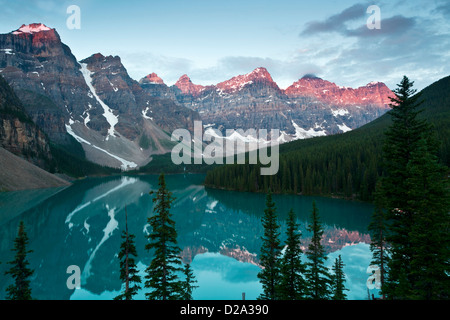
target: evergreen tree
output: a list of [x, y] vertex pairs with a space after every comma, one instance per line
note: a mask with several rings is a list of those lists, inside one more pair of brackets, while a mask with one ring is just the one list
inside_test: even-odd
[[449, 272], [448, 267], [449, 256], [448, 247], [442, 244], [447, 242], [449, 221], [448, 210], [448, 188], [445, 175], [448, 169], [438, 164], [437, 155], [439, 146], [431, 127], [426, 121], [418, 118], [419, 95], [412, 89], [413, 83], [405, 76], [395, 92], [391, 112], [392, 124], [386, 133], [386, 139], [383, 150], [384, 162], [386, 174], [382, 181], [381, 195], [386, 209], [388, 230], [386, 238], [390, 247], [390, 258], [388, 262], [389, 273], [382, 290], [390, 299], [436, 299], [447, 296], [449, 287], [448, 276]]
[[182, 294], [181, 299], [184, 300], [193, 300], [192, 295], [194, 289], [198, 287], [194, 284], [197, 283], [197, 282], [194, 275], [192, 270], [190, 264], [185, 264], [183, 271], [185, 278], [184, 282], [182, 284]]
[[311, 215], [311, 220], [308, 226], [307, 230], [312, 232], [311, 242], [308, 247], [306, 254], [309, 260], [306, 264], [307, 268], [306, 273], [306, 280], [308, 284], [308, 294], [310, 299], [317, 300], [329, 299], [329, 294], [330, 276], [328, 270], [324, 264], [327, 258], [325, 254], [324, 248], [321, 243], [323, 233], [318, 210], [314, 201], [313, 202], [313, 207]]
[[298, 231], [298, 225], [296, 222], [296, 218], [292, 208], [289, 212], [287, 224], [287, 239], [285, 243], [286, 245], [283, 256], [281, 260], [281, 278], [279, 287], [280, 299], [285, 300], [297, 300], [305, 298], [306, 283], [303, 277], [305, 271], [305, 267], [301, 260], [301, 256], [302, 252], [300, 239], [301, 235]]
[[148, 223], [152, 228], [152, 232], [148, 235], [149, 243], [144, 247], [148, 250], [154, 250], [154, 256], [150, 264], [146, 269], [146, 277], [145, 287], [153, 289], [152, 291], [146, 294], [147, 299], [166, 300], [172, 300], [179, 299], [181, 295], [181, 284], [176, 273], [182, 271], [180, 254], [181, 250], [177, 245], [177, 234], [174, 220], [172, 220], [170, 210], [171, 204], [174, 200], [171, 192], [167, 190], [165, 181], [164, 174], [159, 175], [159, 188], [153, 201], [155, 204], [154, 210], [155, 214], [148, 218]]
[[[372, 251], [372, 259], [371, 264], [377, 265], [380, 269], [380, 282], [382, 294], [382, 298], [385, 298], [383, 291], [385, 280], [387, 276], [387, 266], [389, 257], [388, 254], [388, 244], [386, 241], [387, 224], [385, 211], [383, 211], [382, 198], [380, 194], [376, 192], [375, 195], [375, 208], [368, 228], [371, 238], [370, 250]], [[381, 190], [381, 180], [377, 184], [377, 190]]]
[[259, 298], [266, 300], [273, 300], [277, 299], [277, 294], [276, 290], [279, 280], [280, 267], [279, 264], [279, 258], [281, 251], [279, 226], [277, 222], [277, 217], [275, 204], [272, 200], [272, 195], [270, 189], [266, 197], [266, 207], [262, 221], [264, 229], [264, 234], [262, 238], [262, 242], [260, 258], [260, 263], [263, 269], [258, 273], [258, 277], [262, 285], [263, 291]]
[[138, 274], [138, 270], [135, 261], [133, 257], [137, 257], [137, 253], [134, 241], [135, 235], [128, 233], [127, 214], [125, 207], [125, 229], [122, 234], [123, 241], [121, 245], [121, 249], [118, 255], [120, 262], [120, 278], [125, 286], [124, 290], [121, 294], [114, 298], [114, 300], [132, 300], [134, 295], [136, 295], [138, 290], [140, 289], [141, 278]]
[[412, 154], [412, 158], [408, 165], [408, 177], [406, 183], [408, 190], [408, 206], [407, 211], [412, 212], [413, 224], [409, 235], [412, 249], [411, 264], [411, 273], [409, 277], [411, 284], [411, 291], [406, 298], [426, 300], [437, 299], [450, 299], [450, 270], [449, 266], [450, 256], [448, 243], [450, 242], [450, 223], [448, 211], [450, 206], [447, 175], [448, 169], [439, 164], [436, 155], [430, 152], [427, 140], [423, 137], [419, 142], [418, 147]]
[[424, 120], [419, 120], [417, 116], [421, 112], [416, 109], [422, 103], [418, 100], [421, 94], [415, 94], [416, 90], [412, 89], [413, 83], [405, 75], [395, 91], [395, 97], [391, 99], [392, 103], [390, 112], [392, 124], [385, 133], [386, 137], [383, 149], [383, 164], [387, 175], [382, 179], [382, 194], [386, 207], [387, 217], [389, 221], [389, 230], [386, 239], [390, 244], [391, 259], [389, 261], [389, 279], [386, 279], [384, 292], [391, 298], [405, 298], [411, 290], [411, 282], [408, 278], [411, 273], [411, 262], [413, 251], [411, 245], [410, 236], [413, 220], [413, 212], [408, 210], [408, 187], [406, 183], [409, 173], [407, 167], [413, 152], [418, 146], [418, 142], [421, 136], [430, 132], [430, 128]]
[[345, 288], [345, 274], [343, 270], [344, 264], [342, 260], [341, 255], [340, 255], [335, 259], [335, 263], [332, 268], [333, 274], [331, 280], [332, 278], [332, 285], [331, 283], [332, 291], [332, 299], [335, 300], [346, 300], [347, 297], [344, 291], [348, 291], [349, 290]]
[[11, 250], [16, 252], [15, 259], [7, 263], [13, 265], [9, 270], [4, 273], [11, 276], [15, 282], [6, 288], [7, 294], [6, 299], [11, 300], [32, 300], [31, 293], [30, 282], [29, 278], [33, 275], [34, 271], [28, 267], [29, 263], [27, 259], [27, 254], [32, 252], [32, 250], [27, 250], [28, 240], [29, 240], [25, 229], [23, 221], [20, 221], [18, 230], [18, 234], [14, 242], [14, 248]]

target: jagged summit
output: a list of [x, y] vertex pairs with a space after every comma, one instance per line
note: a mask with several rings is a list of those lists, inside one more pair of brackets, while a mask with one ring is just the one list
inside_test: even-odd
[[248, 76], [252, 76], [264, 78], [271, 78], [270, 74], [266, 68], [262, 67], [258, 67], [251, 72], [246, 75]]
[[366, 86], [366, 87], [375, 86], [380, 86], [384, 85], [384, 83], [376, 81], [371, 81], [373, 82], [369, 82]]
[[175, 84], [175, 86], [179, 88], [183, 94], [189, 94], [193, 96], [198, 96], [205, 88], [205, 87], [201, 85], [197, 85], [193, 83], [192, 83], [191, 79], [185, 74], [184, 73], [178, 80]]
[[257, 82], [262, 82], [269, 83], [274, 86], [278, 87], [265, 67], [258, 67], [251, 72], [243, 75], [239, 75], [234, 77], [230, 79], [217, 84], [216, 87], [225, 92], [229, 93], [233, 93], [241, 90], [245, 86]]
[[28, 33], [30, 34], [45, 31], [55, 30], [51, 28], [50, 28], [45, 25], [41, 23], [33, 23], [28, 25], [23, 24], [20, 28], [12, 32], [13, 34], [18, 35], [16, 34]]
[[164, 83], [163, 79], [159, 77], [156, 73], [153, 73], [149, 74], [140, 81], [141, 83], [158, 84], [164, 84]]
[[307, 74], [286, 89], [285, 92], [289, 97], [296, 97], [305, 96], [312, 97], [328, 104], [341, 105], [361, 105], [374, 104], [379, 106], [382, 108], [387, 108], [389, 101], [389, 96], [393, 96], [391, 91], [383, 82], [371, 82], [365, 86], [355, 88], [339, 86], [332, 82]]

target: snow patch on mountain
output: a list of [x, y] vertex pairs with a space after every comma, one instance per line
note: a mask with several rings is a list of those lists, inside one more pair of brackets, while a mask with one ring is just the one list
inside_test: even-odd
[[130, 168], [135, 168], [138, 166], [136, 163], [126, 160], [103, 149], [93, 144], [79, 136], [74, 132], [71, 126], [74, 122], [71, 118], [69, 121], [70, 125], [65, 125], [67, 133], [71, 135], [73, 137], [80, 143], [84, 143], [92, 147], [105, 153], [111, 157], [121, 162], [121, 167], [124, 171]]
[[345, 133], [346, 132], [353, 130], [347, 126], [347, 125], [343, 123], [342, 125], [337, 125], [341, 131]]
[[149, 111], [149, 107], [145, 107], [147, 108], [144, 110], [142, 110], [142, 115], [145, 119], [152, 120], [153, 120], [153, 117], [151, 117], [147, 116], [147, 112]]
[[30, 33], [35, 33], [43, 31], [48, 31], [52, 29], [48, 27], [41, 23], [37, 24], [36, 23], [34, 24], [26, 25], [22, 25], [19, 29], [11, 33], [15, 35], [23, 33], [27, 33], [32, 34]]
[[232, 93], [236, 93], [234, 92], [240, 91], [246, 86], [253, 83], [257, 80], [262, 80], [270, 82], [273, 82], [273, 80], [268, 72], [265, 68], [259, 67], [249, 73], [243, 75], [239, 75], [234, 77], [230, 79], [217, 84], [216, 87], [222, 91], [220, 92]]
[[334, 117], [341, 116], [343, 116], [350, 113], [349, 112], [347, 109], [341, 109], [335, 110], [331, 109], [331, 111]]
[[[81, 67], [80, 71], [82, 72], [84, 78], [86, 83], [90, 90], [91, 95], [92, 94], [102, 107], [105, 113], [103, 114], [110, 126], [106, 140], [108, 140], [110, 136], [114, 137], [115, 130], [115, 126], [118, 122], [118, 116], [114, 115], [113, 111], [101, 100], [97, 94], [95, 89], [92, 83], [92, 73], [87, 67], [87, 63], [80, 63]], [[89, 97], [89, 92], [88, 95]]]
[[315, 131], [312, 127], [308, 130], [306, 130], [297, 125], [292, 119], [292, 125], [294, 126], [295, 132], [294, 138], [295, 140], [321, 136], [326, 136], [326, 131], [324, 130]]

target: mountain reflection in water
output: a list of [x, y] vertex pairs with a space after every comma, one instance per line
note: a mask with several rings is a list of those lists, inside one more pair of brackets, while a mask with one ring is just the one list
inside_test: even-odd
[[[13, 212], [14, 202], [21, 197], [16, 194], [14, 200], [8, 201], [7, 194], [0, 194], [0, 261], [0, 298], [5, 299], [5, 290], [11, 280], [3, 274], [14, 254], [11, 250], [19, 221], [23, 220], [30, 240], [29, 247], [33, 251], [28, 258], [35, 272], [31, 281], [33, 298], [42, 299], [110, 299], [120, 292], [119, 266], [118, 253], [125, 222], [125, 207], [127, 212], [129, 232], [134, 234], [138, 255], [137, 260], [142, 272], [151, 261], [151, 254], [145, 250], [149, 228], [147, 218], [153, 214], [153, 202], [149, 191], [157, 190], [158, 175], [125, 176], [83, 179], [64, 189], [59, 189], [38, 201], [27, 192], [30, 203], [21, 203], [22, 211]], [[259, 295], [261, 287], [256, 276], [259, 270], [259, 255], [263, 231], [261, 219], [265, 206], [265, 195], [206, 189], [202, 185], [204, 175], [166, 175], [167, 186], [176, 199], [171, 209], [178, 234], [178, 244], [182, 251], [183, 263], [191, 263], [198, 281], [199, 288], [194, 291], [194, 299], [241, 299], [241, 292], [246, 292], [246, 299], [254, 299]], [[274, 195], [273, 199], [276, 205], [281, 227], [281, 241], [285, 240], [287, 212], [292, 208], [296, 214], [302, 235], [302, 246], [305, 251], [311, 235], [306, 229], [312, 206], [312, 200], [316, 202], [324, 229], [323, 245], [329, 255], [328, 264], [332, 264], [337, 254], [341, 254], [346, 265], [347, 285], [350, 289], [348, 296], [352, 299], [365, 299], [367, 292], [365, 281], [369, 275], [365, 273], [370, 262], [371, 254], [369, 250], [370, 239], [367, 230], [373, 208], [367, 204], [327, 198], [290, 195]], [[81, 271], [81, 289], [69, 290], [66, 285], [67, 278], [71, 275], [66, 272], [69, 265], [78, 265]], [[137, 298], [144, 298], [143, 291]]]

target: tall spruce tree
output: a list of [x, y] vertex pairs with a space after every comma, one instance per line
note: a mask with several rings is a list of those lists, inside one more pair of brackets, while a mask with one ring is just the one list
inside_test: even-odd
[[[438, 145], [431, 127], [425, 120], [419, 119], [418, 115], [421, 111], [417, 109], [420, 104], [419, 95], [412, 88], [414, 83], [405, 76], [394, 92], [396, 96], [392, 99], [391, 112], [392, 124], [387, 131], [383, 149], [383, 163], [385, 171], [380, 192], [385, 207], [388, 227], [386, 239], [389, 244], [390, 257], [388, 263], [388, 276], [382, 290], [389, 299], [407, 299], [421, 297], [429, 298], [442, 296], [442, 286], [436, 282], [448, 283], [448, 270], [443, 266], [448, 264], [448, 251], [437, 249], [437, 243], [448, 236], [448, 212], [442, 213], [448, 209], [448, 203], [445, 199], [448, 194], [448, 189], [445, 185], [445, 170], [439, 168], [436, 157]], [[436, 280], [436, 274], [445, 275], [440, 280]], [[431, 236], [431, 230], [437, 230], [437, 235]], [[429, 243], [425, 242], [424, 234]], [[428, 179], [432, 176], [433, 180]]]
[[182, 286], [181, 282], [178, 277], [177, 273], [182, 271], [180, 255], [181, 251], [177, 244], [177, 233], [175, 227], [175, 223], [170, 212], [171, 204], [174, 200], [171, 192], [167, 190], [164, 174], [159, 175], [159, 188], [153, 201], [155, 204], [154, 210], [155, 214], [147, 219], [152, 230], [148, 237], [149, 243], [144, 247], [148, 250], [153, 250], [154, 256], [150, 264], [146, 269], [146, 277], [145, 287], [153, 290], [145, 294], [148, 299], [155, 300], [176, 300], [181, 298]]
[[16, 252], [15, 259], [7, 263], [12, 265], [10, 269], [4, 273], [6, 275], [10, 274], [14, 281], [14, 283], [7, 287], [6, 292], [7, 292], [6, 299], [9, 300], [32, 300], [30, 284], [29, 278], [33, 275], [34, 271], [28, 267], [29, 263], [26, 256], [33, 251], [31, 250], [27, 250], [27, 246], [29, 241], [24, 225], [23, 221], [20, 221], [18, 230], [18, 234], [14, 242], [14, 248], [11, 250]]
[[262, 220], [264, 231], [262, 242], [260, 258], [260, 262], [262, 269], [258, 274], [262, 287], [263, 291], [259, 297], [259, 299], [266, 300], [274, 300], [278, 298], [277, 293], [277, 288], [280, 277], [280, 270], [279, 259], [282, 247], [281, 248], [279, 237], [280, 233], [278, 224], [275, 204], [272, 200], [272, 195], [270, 189], [266, 197], [266, 206]]
[[343, 270], [343, 268], [345, 265], [342, 260], [341, 255], [339, 255], [335, 260], [335, 262], [332, 268], [333, 273], [331, 278], [332, 282], [331, 281], [332, 300], [347, 300], [347, 296], [344, 292], [349, 290], [345, 288], [345, 274]]
[[184, 265], [183, 272], [185, 279], [182, 283], [182, 294], [181, 299], [184, 300], [193, 300], [193, 298], [192, 294], [194, 289], [198, 287], [194, 284], [197, 283], [197, 279], [196, 281], [191, 267], [189, 263]]
[[446, 177], [448, 169], [438, 163], [437, 157], [434, 152], [430, 152], [427, 141], [424, 136], [419, 142], [418, 147], [412, 154], [412, 158], [408, 164], [409, 174], [406, 183], [408, 190], [408, 212], [412, 212], [413, 224], [409, 235], [412, 250], [411, 263], [411, 273], [409, 277], [411, 284], [411, 290], [406, 297], [411, 299], [430, 300], [450, 298], [450, 270], [449, 266], [450, 256], [448, 243], [450, 243], [450, 229], [449, 210], [450, 206], [448, 181]]
[[134, 257], [137, 257], [137, 253], [134, 241], [135, 235], [128, 233], [127, 212], [125, 206], [125, 229], [122, 234], [123, 241], [121, 245], [121, 249], [117, 257], [120, 259], [120, 278], [125, 286], [123, 292], [113, 299], [116, 300], [132, 300], [134, 295], [136, 295], [140, 288], [141, 278], [138, 274], [138, 270], [135, 262]]
[[306, 254], [309, 260], [306, 264], [307, 269], [306, 272], [306, 280], [308, 284], [308, 298], [315, 300], [321, 300], [328, 299], [330, 295], [330, 275], [327, 268], [325, 266], [325, 262], [327, 258], [325, 252], [323, 245], [320, 243], [323, 235], [323, 231], [315, 201], [313, 201], [311, 216], [311, 220], [308, 225], [307, 230], [312, 233], [311, 243], [309, 245]]
[[[388, 244], [386, 240], [387, 225], [386, 214], [383, 209], [383, 205], [382, 203], [383, 199], [379, 192], [375, 192], [375, 201], [374, 199], [375, 206], [368, 229], [371, 238], [370, 249], [372, 252], [372, 259], [371, 264], [374, 264], [378, 266], [380, 271], [380, 284], [381, 288], [382, 298], [385, 299], [385, 295], [383, 292], [384, 283], [387, 276], [387, 268], [389, 256], [388, 253]], [[377, 190], [381, 190], [381, 180], [377, 184]]]
[[389, 276], [383, 290], [390, 298], [405, 299], [411, 289], [411, 282], [408, 278], [411, 273], [411, 258], [413, 253], [409, 236], [413, 221], [412, 212], [407, 211], [408, 203], [408, 187], [406, 183], [409, 174], [407, 168], [413, 152], [417, 147], [421, 135], [430, 131], [429, 126], [417, 117], [420, 112], [418, 108], [421, 103], [419, 100], [420, 94], [415, 94], [416, 90], [412, 89], [413, 83], [405, 75], [394, 91], [395, 96], [391, 99], [392, 103], [390, 112], [392, 124], [385, 133], [386, 138], [383, 147], [383, 164], [385, 171], [385, 175], [382, 180], [382, 194], [386, 208], [389, 230], [386, 239], [390, 244]]
[[304, 277], [305, 267], [301, 259], [302, 252], [300, 239], [301, 235], [298, 230], [298, 225], [296, 222], [296, 217], [294, 212], [291, 208], [288, 215], [286, 236], [287, 234], [286, 244], [283, 255], [281, 259], [281, 277], [278, 292], [281, 300], [299, 300], [304, 298], [306, 293], [306, 283]]

